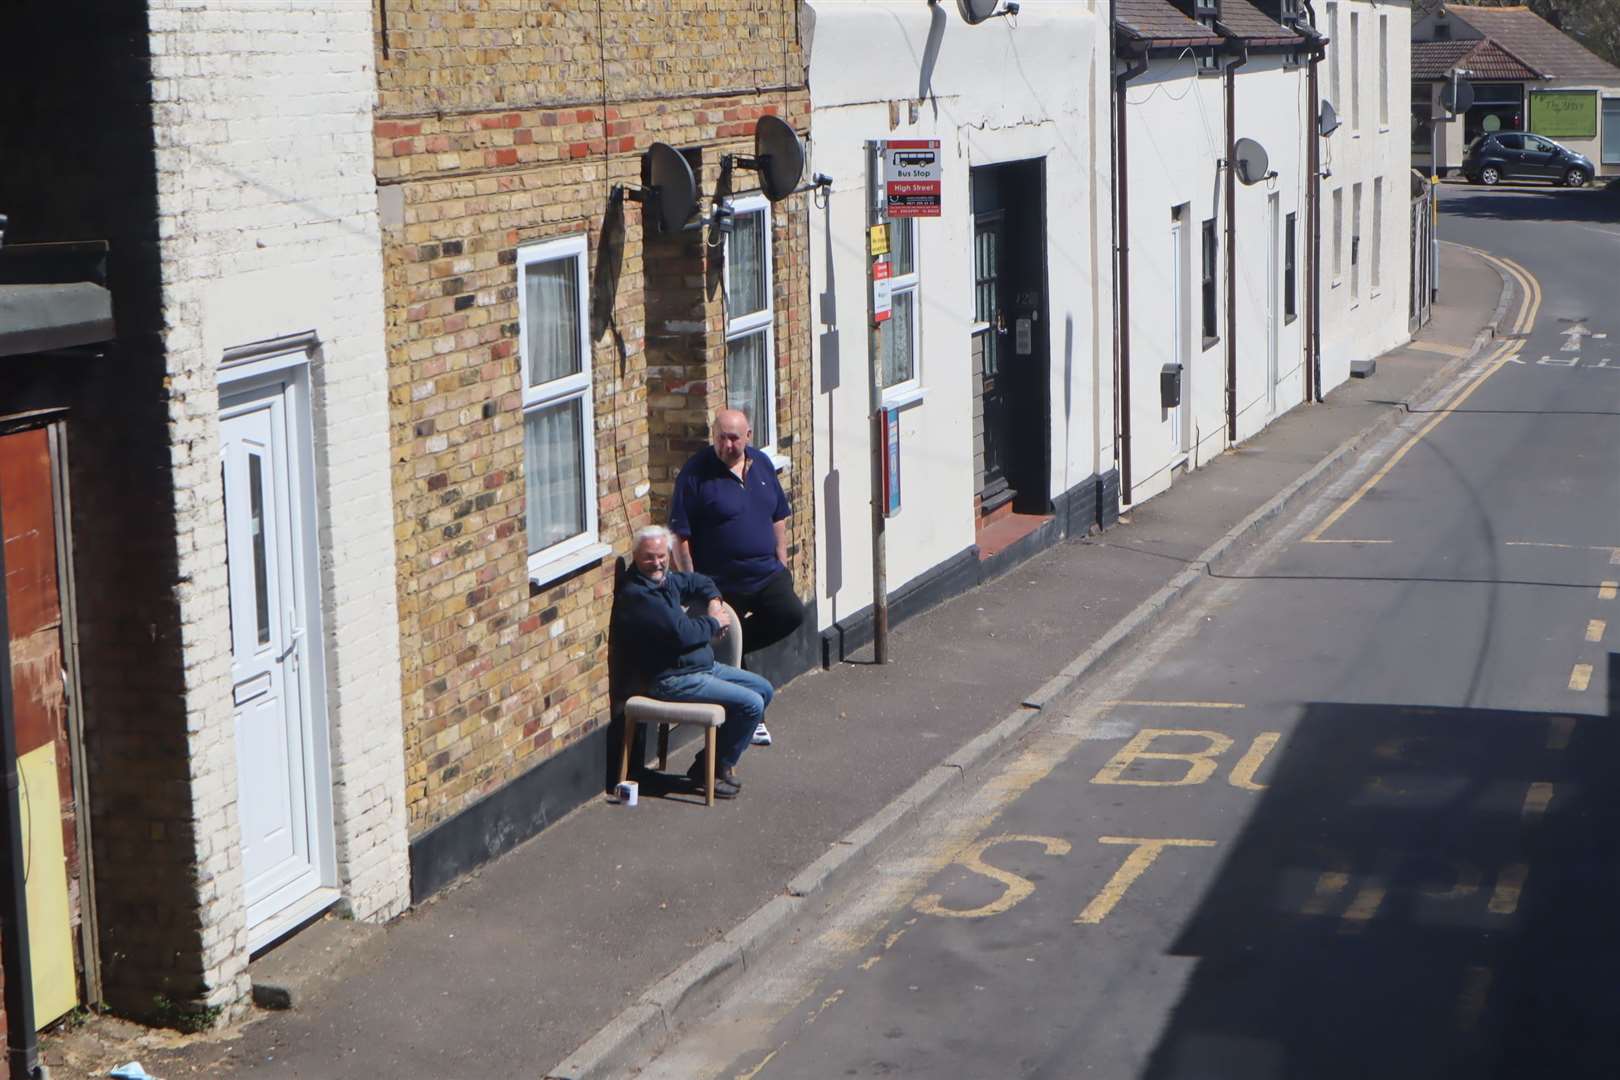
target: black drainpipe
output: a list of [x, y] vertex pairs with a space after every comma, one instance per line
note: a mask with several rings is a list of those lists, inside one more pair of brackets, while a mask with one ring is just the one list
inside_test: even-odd
[[1117, 196], [1114, 206], [1114, 222], [1116, 263], [1115, 284], [1116, 300], [1114, 314], [1116, 351], [1115, 379], [1116, 387], [1116, 453], [1119, 465], [1122, 503], [1129, 504], [1133, 501], [1131, 434], [1130, 319], [1128, 185], [1128, 140], [1126, 84], [1147, 70], [1146, 44], [1138, 40], [1131, 47], [1141, 50], [1134, 57], [1125, 51], [1130, 63], [1114, 77], [1115, 118], [1110, 132], [1114, 142], [1114, 185]]
[[[1319, 85], [1319, 64], [1325, 53], [1323, 39], [1314, 33], [1309, 43], [1308, 94], [1309, 114], [1307, 118], [1308, 166], [1307, 204], [1308, 208], [1308, 272], [1306, 286], [1307, 298], [1307, 399], [1320, 403], [1323, 399], [1321, 368], [1320, 306], [1321, 199], [1320, 135], [1317, 127], [1320, 110]], [[1305, 7], [1313, 30], [1316, 23], [1316, 16], [1310, 0], [1305, 0]]]
[[5, 883], [0, 889], [0, 963], [4, 976], [3, 1000], [6, 1013], [7, 1064], [10, 1080], [31, 1080], [40, 1075], [37, 1036], [35, 1030], [23, 854], [11, 661], [9, 646], [9, 621], [4, 584], [4, 552], [0, 549], [0, 756], [0, 773], [3, 777], [3, 789], [0, 793], [0, 828], [4, 833]]
[[1237, 443], [1237, 392], [1238, 360], [1236, 334], [1236, 305], [1235, 290], [1236, 268], [1235, 237], [1235, 72], [1248, 62], [1247, 46], [1235, 40], [1231, 46], [1238, 51], [1238, 58], [1227, 64], [1225, 70], [1226, 155], [1225, 159], [1226, 243], [1227, 357], [1227, 432], [1229, 445]]

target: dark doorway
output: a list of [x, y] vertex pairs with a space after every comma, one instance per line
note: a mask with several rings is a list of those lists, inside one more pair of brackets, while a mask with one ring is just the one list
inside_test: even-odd
[[1046, 278], [1044, 158], [972, 169], [974, 310], [972, 353], [974, 369], [974, 458], [979, 519], [1007, 513], [1043, 515], [1050, 511], [1048, 393], [1049, 347]]

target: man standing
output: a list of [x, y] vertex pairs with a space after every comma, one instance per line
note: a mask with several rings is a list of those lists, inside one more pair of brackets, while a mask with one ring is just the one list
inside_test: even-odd
[[[736, 409], [724, 409], [715, 416], [711, 443], [685, 463], [675, 482], [671, 510], [671, 528], [676, 536], [675, 565], [709, 576], [744, 623], [744, 648], [751, 653], [793, 634], [804, 618], [804, 608], [795, 591], [787, 560], [786, 520], [791, 511], [770, 458], [750, 445], [752, 431], [746, 415]], [[771, 735], [762, 723], [754, 737], [755, 744], [770, 745]]]
[[[730, 622], [716, 585], [704, 575], [670, 570], [670, 532], [659, 525], [637, 531], [632, 550], [632, 565], [615, 602], [612, 620], [612, 642], [648, 694], [667, 701], [713, 703], [724, 707], [726, 718], [717, 735], [715, 797], [735, 799], [741, 787], [733, 769], [755, 733], [774, 694], [770, 683], [756, 674], [715, 662], [712, 642]], [[687, 773], [701, 787], [706, 777], [705, 752], [700, 752]], [[687, 607], [706, 602], [706, 614], [691, 616]]]

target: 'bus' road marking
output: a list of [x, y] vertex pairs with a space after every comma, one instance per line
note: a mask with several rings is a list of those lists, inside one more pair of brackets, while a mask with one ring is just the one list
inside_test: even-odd
[[1599, 587], [1598, 596], [1599, 600], [1612, 600], [1616, 598], [1617, 592], [1620, 592], [1620, 582], [1609, 580], [1601, 583]]
[[1516, 863], [1506, 866], [1499, 872], [1495, 888], [1488, 904], [1488, 911], [1493, 914], [1510, 915], [1516, 911], [1528, 873], [1528, 866], [1522, 863]]
[[1583, 692], [1587, 690], [1593, 670], [1593, 665], [1585, 663], [1578, 663], [1573, 667], [1568, 680], [1568, 688], [1574, 691]]
[[[1103, 765], [1090, 781], [1095, 784], [1145, 787], [1192, 786], [1204, 783], [1214, 774], [1220, 757], [1235, 745], [1232, 738], [1219, 732], [1202, 730], [1145, 728], [1140, 730]], [[1264, 785], [1255, 782], [1255, 775], [1281, 738], [1281, 732], [1261, 732], [1229, 773], [1229, 781], [1234, 787], [1250, 791], [1264, 791]], [[1169, 779], [1126, 777], [1125, 773], [1139, 760], [1180, 762], [1187, 768], [1180, 777]], [[1167, 738], [1194, 738], [1203, 740], [1207, 745], [1202, 749], [1187, 751], [1154, 750], [1156, 740]]]
[[1133, 846], [1134, 849], [1100, 892], [1074, 920], [1076, 924], [1091, 925], [1100, 924], [1116, 906], [1130, 887], [1153, 863], [1166, 847], [1184, 847], [1207, 848], [1216, 846], [1216, 841], [1201, 839], [1154, 839], [1100, 836], [1098, 842], [1104, 844]]
[[1588, 622], [1585, 635], [1585, 641], [1591, 643], [1597, 643], [1602, 641], [1606, 630], [1606, 620], [1593, 619]]

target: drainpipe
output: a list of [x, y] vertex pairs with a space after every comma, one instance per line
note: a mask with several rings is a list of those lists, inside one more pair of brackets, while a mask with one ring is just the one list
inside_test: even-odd
[[[1128, 187], [1128, 135], [1126, 89], [1128, 82], [1148, 69], [1145, 41], [1138, 38], [1130, 45], [1137, 53], [1124, 52], [1128, 65], [1114, 76], [1114, 122], [1112, 126], [1114, 191], [1118, 194], [1114, 201], [1115, 281], [1116, 301], [1114, 307], [1115, 346], [1116, 455], [1120, 476], [1122, 502], [1129, 505], [1133, 500], [1131, 433], [1130, 310]], [[1115, 23], [1115, 29], [1122, 35], [1135, 36]]]
[[1238, 57], [1225, 66], [1225, 98], [1226, 142], [1225, 161], [1226, 245], [1227, 355], [1227, 433], [1229, 445], [1237, 443], [1237, 394], [1238, 368], [1235, 283], [1236, 276], [1235, 229], [1235, 72], [1249, 61], [1247, 46], [1239, 42], [1234, 42]]
[[[1311, 33], [1309, 42], [1310, 56], [1308, 71], [1307, 164], [1308, 168], [1307, 201], [1306, 350], [1306, 399], [1319, 403], [1323, 400], [1321, 369], [1320, 310], [1321, 194], [1320, 137], [1317, 124], [1320, 113], [1319, 66], [1325, 51], [1324, 40], [1316, 33]], [[1313, 31], [1316, 23], [1316, 15], [1310, 0], [1304, 2]]]
[[7, 1064], [10, 1080], [34, 1080], [41, 1075], [35, 1026], [25, 887], [13, 690], [9, 644], [9, 617], [5, 595], [3, 553], [0, 549], [0, 756], [0, 778], [4, 779], [0, 797], [0, 841], [5, 844], [5, 883], [0, 889], [0, 963], [4, 976], [3, 1000], [6, 1013]]

